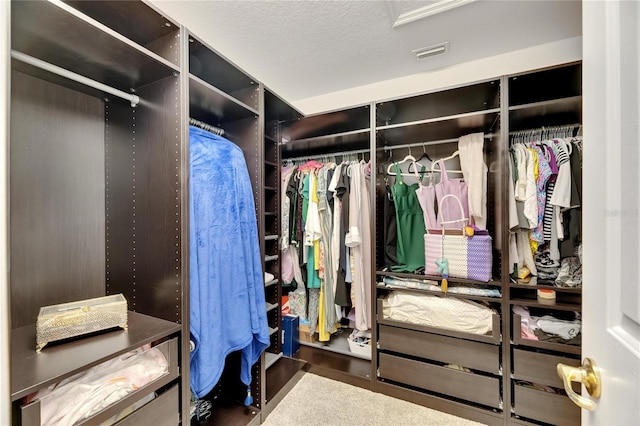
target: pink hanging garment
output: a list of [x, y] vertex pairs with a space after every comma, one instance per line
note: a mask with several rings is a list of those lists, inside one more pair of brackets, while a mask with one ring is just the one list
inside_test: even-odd
[[417, 175], [419, 188], [416, 191], [416, 193], [419, 203], [423, 211], [425, 227], [427, 229], [440, 229], [440, 224], [436, 215], [436, 191], [431, 179], [428, 185], [423, 185], [419, 177]]
[[[456, 200], [452, 196], [442, 201], [445, 196], [451, 194], [455, 196], [462, 204], [464, 214], [464, 218], [469, 218], [468, 197], [468, 187], [466, 183], [463, 179], [450, 179], [447, 174], [445, 165], [443, 160], [439, 160], [437, 163], [440, 169], [441, 177], [440, 182], [435, 185], [436, 196], [438, 204], [442, 208], [437, 213], [437, 223], [439, 224], [445, 221], [453, 221], [463, 219], [460, 215], [460, 208]], [[448, 223], [443, 226], [448, 229], [454, 228], [460, 230], [460, 223]]]

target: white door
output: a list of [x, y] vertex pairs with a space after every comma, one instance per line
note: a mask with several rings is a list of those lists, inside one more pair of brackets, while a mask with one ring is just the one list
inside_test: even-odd
[[[588, 1], [583, 1], [583, 105], [584, 141], [583, 174], [583, 240], [584, 246], [583, 287], [583, 357], [590, 357], [599, 366], [602, 382], [602, 392], [593, 411], [582, 410], [582, 424], [587, 425], [640, 425], [640, 220], [639, 216], [640, 138], [638, 127], [640, 120], [640, 3], [635, 1]], [[583, 386], [582, 395], [588, 395]]]
[[9, 96], [10, 84], [9, 80], [10, 60], [10, 3], [0, 0], [0, 372], [0, 425], [10, 424], [10, 393], [9, 376], [6, 372], [10, 371], [9, 354], [9, 300], [7, 259], [8, 261], [7, 240], [7, 166], [6, 157], [8, 153]]

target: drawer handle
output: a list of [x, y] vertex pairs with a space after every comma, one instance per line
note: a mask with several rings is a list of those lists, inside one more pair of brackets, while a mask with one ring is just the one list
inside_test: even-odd
[[571, 386], [571, 382], [579, 382], [583, 384], [590, 396], [597, 399], [601, 394], [601, 380], [599, 370], [594, 361], [589, 358], [585, 358], [581, 367], [574, 367], [559, 363], [557, 365], [557, 374], [563, 381], [565, 390], [570, 399], [578, 406], [587, 410], [592, 411], [596, 408], [596, 402], [590, 399], [584, 397], [574, 392]]

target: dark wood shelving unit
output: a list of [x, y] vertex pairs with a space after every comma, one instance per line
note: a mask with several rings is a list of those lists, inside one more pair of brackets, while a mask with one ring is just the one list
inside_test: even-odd
[[[513, 336], [508, 355], [508, 371], [512, 371], [512, 377], [504, 385], [510, 390], [508, 403], [511, 407], [512, 415], [504, 421], [516, 424], [536, 422], [559, 424], [580, 424], [580, 409], [564, 395], [545, 392], [520, 385], [519, 380], [562, 389], [563, 385], [557, 375], [556, 366], [559, 361], [573, 366], [580, 364], [581, 347], [562, 343], [522, 338], [521, 317], [516, 314], [509, 314], [506, 319], [508, 332]], [[546, 127], [582, 124], [582, 64], [578, 62], [509, 76], [504, 81], [508, 91], [508, 128], [510, 132]], [[517, 304], [531, 309], [536, 316], [557, 313], [562, 317], [581, 311], [582, 299], [582, 288], [561, 287], [542, 281], [533, 286], [509, 281], [507, 288], [508, 294], [506, 310]], [[554, 301], [538, 301], [537, 289], [553, 290], [557, 294]]]
[[264, 146], [263, 150], [264, 180], [263, 194], [265, 209], [261, 227], [261, 243], [264, 247], [264, 270], [271, 273], [276, 277], [265, 284], [265, 298], [270, 308], [268, 312], [269, 325], [272, 344], [265, 354], [261, 372], [263, 378], [261, 407], [263, 420], [293, 387], [303, 374], [304, 363], [282, 355], [282, 332], [281, 303], [283, 292], [280, 280], [280, 250], [281, 218], [280, 205], [281, 201], [280, 155], [277, 142], [280, 137], [280, 123], [286, 120], [292, 120], [301, 117], [301, 113], [265, 86], [261, 84], [261, 106], [264, 118], [263, 129]]
[[[180, 26], [143, 2], [131, 2], [122, 15], [123, 5], [97, 2], [13, 2], [11, 6], [11, 49], [45, 63], [26, 63], [19, 54], [11, 62], [10, 104], [11, 118], [9, 170], [10, 240], [9, 290], [11, 303], [11, 392], [13, 424], [29, 424], [40, 417], [40, 402], [23, 405], [24, 396], [151, 342], [164, 353], [169, 363], [169, 373], [92, 416], [86, 423], [98, 424], [155, 391], [159, 396], [124, 421], [161, 414], [158, 424], [174, 424], [188, 421], [188, 338], [189, 298], [187, 258], [186, 182], [184, 173], [186, 145], [182, 110]], [[46, 346], [39, 354], [35, 350], [35, 324], [41, 307], [120, 293], [128, 300], [128, 330], [109, 331]], [[96, 89], [76, 75], [141, 98], [135, 108], [107, 89]], [[55, 69], [52, 65], [72, 72], [76, 77]]]

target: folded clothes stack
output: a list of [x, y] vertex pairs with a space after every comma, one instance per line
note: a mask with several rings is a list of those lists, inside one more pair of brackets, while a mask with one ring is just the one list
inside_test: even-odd
[[582, 287], [582, 264], [579, 257], [569, 257], [563, 259], [556, 279], [555, 280], [555, 285], [563, 287]]
[[535, 262], [537, 270], [537, 276], [539, 280], [547, 281], [545, 280], [554, 281], [558, 276], [559, 270], [561, 266], [560, 262], [555, 260], [551, 259], [549, 252], [540, 251], [535, 254]]

